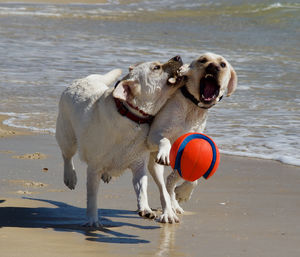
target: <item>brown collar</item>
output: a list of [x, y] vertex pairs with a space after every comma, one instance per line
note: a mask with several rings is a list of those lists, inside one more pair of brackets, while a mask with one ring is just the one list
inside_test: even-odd
[[145, 115], [145, 117], [140, 117], [135, 114], [131, 112], [130, 111], [123, 103], [123, 102], [116, 98], [114, 98], [115, 103], [118, 111], [122, 116], [126, 116], [129, 119], [139, 124], [143, 124], [146, 123], [151, 124], [154, 118], [154, 116], [150, 115]]

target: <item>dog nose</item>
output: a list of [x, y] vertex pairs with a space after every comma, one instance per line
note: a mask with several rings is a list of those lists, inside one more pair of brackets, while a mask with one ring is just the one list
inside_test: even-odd
[[220, 69], [219, 65], [218, 65], [214, 63], [211, 63], [207, 66], [206, 71], [206, 72], [212, 74], [216, 73], [220, 71]]
[[173, 56], [172, 60], [178, 62], [182, 62], [182, 60], [180, 56], [179, 55], [174, 57]]

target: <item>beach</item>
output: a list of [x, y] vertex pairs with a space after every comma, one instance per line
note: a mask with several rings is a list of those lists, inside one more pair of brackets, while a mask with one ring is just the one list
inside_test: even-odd
[[0, 63], [0, 115], [11, 116], [4, 122], [7, 126], [54, 134], [59, 97], [64, 88], [75, 80], [93, 74], [103, 74], [115, 68], [122, 69], [124, 77], [130, 66], [140, 62], [157, 61], [164, 62], [175, 56], [180, 55], [184, 63], [188, 64], [205, 52], [212, 52], [224, 56], [238, 74], [238, 86], [236, 91], [231, 97], [224, 97], [222, 101], [210, 110], [205, 133], [214, 139], [222, 153], [233, 155], [275, 160], [288, 164], [300, 166], [300, 118], [300, 89], [299, 84], [300, 62], [299, 48], [300, 4], [292, 0], [274, 3], [270, 0], [259, 1], [235, 0], [222, 1], [216, 0], [205, 0], [201, 1], [189, 0], [184, 1], [176, 0], [80, 1], [42, 1], [32, 3], [25, 1], [12, 2], [0, 1], [0, 51], [4, 61]]
[[[213, 177], [206, 181], [202, 178], [190, 201], [182, 204], [185, 212], [180, 218], [180, 224], [162, 224], [156, 221], [140, 218], [136, 212], [136, 202], [135, 195], [131, 182], [131, 174], [128, 172], [107, 184], [100, 184], [99, 203], [101, 222], [105, 228], [98, 231], [90, 231], [81, 226], [85, 221], [85, 165], [75, 158], [78, 181], [77, 187], [73, 192], [63, 185], [63, 165], [59, 149], [53, 136], [33, 133], [22, 135], [7, 136], [7, 127], [1, 124], [0, 151], [1, 174], [0, 187], [0, 248], [2, 257], [35, 256], [43, 257], [50, 256], [212, 256], [235, 256], [296, 257], [300, 255], [300, 230], [298, 225], [300, 210], [299, 194], [300, 168], [273, 161], [222, 155], [219, 169]], [[148, 189], [150, 206], [159, 212], [160, 205], [158, 191], [151, 177]]]
[[[134, 256], [145, 257], [151, 256], [250, 257], [300, 257], [300, 229], [298, 224], [300, 215], [300, 97], [299, 76], [300, 72], [299, 31], [300, 3], [292, 0], [283, 1], [211, 0], [108, 0], [0, 0], [0, 50], [2, 59], [0, 68], [0, 257]], [[74, 160], [78, 179], [76, 190], [70, 190], [63, 184], [63, 161], [54, 136], [59, 98], [64, 88], [75, 80], [91, 74], [102, 74], [119, 67], [125, 75], [131, 65], [141, 62], [158, 60], [164, 62], [179, 54], [187, 65], [204, 52], [213, 52], [224, 56], [234, 68], [238, 76], [238, 87], [232, 96], [226, 97], [209, 111], [208, 121], [204, 133], [211, 137], [220, 149], [221, 161], [218, 171], [208, 180], [201, 179], [190, 200], [181, 204], [185, 212], [180, 216], [180, 224], [162, 224], [155, 220], [144, 219], [138, 216], [135, 193], [131, 182], [132, 177], [129, 171], [109, 183], [100, 185], [98, 206], [103, 228], [93, 231], [81, 226], [85, 223], [86, 193], [86, 166], [76, 155]], [[158, 190], [150, 175], [148, 190], [149, 203], [159, 216], [161, 209]]]

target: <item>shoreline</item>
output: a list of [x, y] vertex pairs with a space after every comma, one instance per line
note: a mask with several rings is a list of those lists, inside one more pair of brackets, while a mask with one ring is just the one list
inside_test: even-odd
[[5, 125], [2, 123], [6, 120], [10, 118], [10, 116], [6, 115], [0, 115], [0, 139], [3, 138], [15, 136], [26, 135], [31, 135], [34, 133], [31, 131], [26, 129], [16, 128], [11, 126]]
[[[13, 126], [5, 125], [4, 126], [3, 122], [11, 117], [12, 116], [6, 115], [4, 115], [0, 114], [0, 138], [2, 138], [21, 135], [26, 135], [43, 134], [54, 135], [54, 134], [47, 131], [33, 131], [29, 129], [23, 128], [18, 128]], [[254, 156], [241, 155], [221, 152], [222, 155], [241, 158], [248, 158], [246, 159], [273, 161], [279, 163], [283, 165], [294, 166], [292, 167], [300, 168], [300, 165], [297, 165], [291, 162], [285, 162], [281, 160], [277, 160], [270, 158], [266, 158]]]
[[[15, 136], [20, 135], [27, 135], [42, 134], [46, 134], [55, 135], [52, 133], [47, 132], [40, 130], [42, 131], [33, 131], [29, 129], [23, 128], [19, 128], [12, 126], [2, 124], [4, 123], [2, 122], [10, 118], [10, 116], [8, 115], [1, 115], [0, 113], [0, 138]], [[284, 165], [287, 165], [300, 168], [300, 166], [292, 163], [285, 162], [280, 160], [276, 160], [271, 158], [265, 158], [253, 156], [242, 155], [227, 153], [223, 153], [221, 152], [222, 155], [235, 157], [246, 158], [256, 160], [264, 160], [277, 162]]]

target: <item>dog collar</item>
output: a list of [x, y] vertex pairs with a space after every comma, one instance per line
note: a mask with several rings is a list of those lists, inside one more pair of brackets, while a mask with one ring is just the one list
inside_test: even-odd
[[[144, 124], [146, 123], [151, 124], [155, 116], [149, 115], [139, 110], [138, 111], [144, 116], [145, 116], [144, 118], [137, 115], [131, 112], [130, 111], [124, 104], [123, 102], [116, 98], [114, 98], [115, 103], [118, 111], [122, 116], [125, 116], [131, 120], [139, 124]], [[114, 88], [118, 87], [117, 86], [121, 81], [122, 80], [118, 80], [115, 85]], [[130, 106], [133, 108], [136, 108], [132, 106]]]
[[114, 98], [115, 103], [118, 111], [121, 115], [126, 117], [131, 120], [139, 124], [144, 124], [146, 123], [151, 124], [154, 118], [154, 116], [150, 115], [145, 115], [145, 117], [141, 117], [131, 112], [130, 111], [124, 104], [123, 102], [116, 98]]
[[200, 106], [200, 104], [201, 102], [194, 97], [188, 90], [185, 84], [184, 86], [180, 88], [181, 92], [183, 95], [185, 97], [191, 101], [200, 108], [205, 109], [210, 109], [202, 106]]
[[114, 86], [115, 89], [121, 81], [122, 80], [118, 80]]

